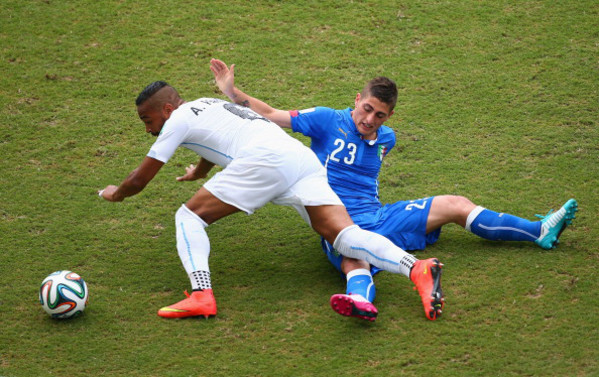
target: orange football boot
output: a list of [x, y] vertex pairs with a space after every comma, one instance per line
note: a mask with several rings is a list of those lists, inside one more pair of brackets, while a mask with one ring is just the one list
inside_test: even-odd
[[441, 269], [443, 265], [434, 257], [429, 259], [416, 261], [410, 273], [410, 278], [415, 285], [414, 289], [419, 291], [426, 316], [429, 320], [434, 320], [441, 316], [445, 301], [441, 287]]
[[216, 303], [212, 289], [205, 289], [201, 291], [193, 291], [191, 295], [186, 291], [184, 293], [188, 297], [172, 305], [161, 308], [158, 312], [158, 315], [165, 318], [182, 318], [196, 316], [203, 316], [206, 318], [217, 315], [217, 310]]

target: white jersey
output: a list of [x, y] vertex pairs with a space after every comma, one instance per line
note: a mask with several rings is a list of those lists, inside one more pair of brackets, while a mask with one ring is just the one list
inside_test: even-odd
[[240, 152], [244, 147], [261, 145], [284, 145], [290, 143], [300, 143], [296, 139], [292, 138], [278, 126], [249, 109], [241, 106], [218, 99], [210, 98], [202, 98], [183, 104], [173, 112], [164, 125], [159, 136], [151, 148], [147, 156], [166, 163], [172, 156], [176, 149], [180, 146], [190, 149], [205, 159], [222, 167], [228, 166], [231, 161], [239, 156]]
[[180, 146], [190, 149], [205, 159], [224, 168], [209, 179], [203, 186], [208, 191], [222, 201], [250, 214], [270, 201], [276, 204], [293, 206], [309, 224], [310, 222], [305, 206], [334, 205], [342, 205], [340, 200], [327, 183], [326, 171], [312, 151], [298, 140], [290, 136], [278, 126], [247, 108], [218, 99], [208, 98], [201, 98], [192, 102], [182, 104], [171, 115], [164, 125], [159, 136], [151, 148], [147, 156], [166, 163]]

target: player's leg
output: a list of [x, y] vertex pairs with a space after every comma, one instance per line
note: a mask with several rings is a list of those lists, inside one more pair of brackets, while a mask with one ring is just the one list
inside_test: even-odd
[[[212, 292], [208, 264], [208, 259], [210, 252], [210, 244], [204, 228], [215, 221], [236, 212], [241, 211], [251, 214], [271, 200], [287, 190], [289, 183], [302, 163], [298, 162], [294, 165], [286, 165], [287, 154], [272, 153], [264, 148], [254, 148], [250, 146], [224, 169], [213, 176], [177, 213], [177, 250], [191, 281], [194, 291], [189, 298], [161, 310], [163, 316], [176, 317], [196, 315], [216, 314], [216, 306]], [[206, 311], [194, 300], [197, 295], [214, 304]]]
[[434, 230], [438, 229], [447, 224], [452, 223], [465, 227], [469, 215], [477, 206], [468, 199], [462, 196], [446, 195], [442, 195], [433, 197], [426, 223], [426, 233], [429, 233]]
[[175, 216], [178, 254], [189, 277], [193, 292], [185, 299], [172, 305], [161, 308], [158, 312], [159, 316], [167, 318], [179, 318], [195, 316], [211, 316], [217, 314], [217, 308], [211, 284], [209, 264], [210, 244], [205, 229], [210, 223], [240, 210], [235, 207], [223, 202], [208, 191], [203, 186], [188, 202], [180, 207]]
[[375, 272], [371, 272], [371, 266], [367, 262], [351, 258], [345, 257], [336, 251], [331, 244], [321, 237], [321, 245], [325, 254], [330, 262], [341, 274], [346, 281], [346, 290], [345, 294], [335, 294], [331, 297], [330, 302], [332, 309], [339, 314], [374, 321], [379, 312], [372, 303], [375, 297], [376, 291], [372, 275], [380, 270], [376, 267], [372, 267]]
[[[347, 283], [345, 294], [334, 294], [330, 299], [330, 303], [333, 310], [342, 315], [349, 316], [374, 321], [378, 315], [378, 311], [372, 303], [375, 297], [375, 287], [371, 273], [370, 266], [366, 261], [349, 258], [339, 255], [339, 268], [345, 275]], [[328, 242], [323, 242], [332, 248]]]
[[297, 150], [297, 156], [301, 155], [301, 173], [297, 180], [283, 193], [273, 200], [274, 204], [292, 205], [312, 227], [327, 241], [344, 256], [365, 261], [380, 268], [384, 269], [410, 277], [415, 283], [419, 291], [427, 318], [434, 320], [440, 315], [443, 304], [443, 297], [440, 285], [441, 271], [441, 264], [434, 258], [424, 261], [417, 261], [416, 258], [395, 245], [388, 239], [378, 234], [364, 230], [355, 225], [339, 199], [327, 183], [326, 172], [314, 154], [303, 146], [305, 152]]
[[342, 272], [346, 275], [347, 285], [346, 294], [358, 295], [363, 297], [370, 302], [374, 301], [376, 293], [375, 286], [374, 286], [370, 264], [365, 261], [346, 257], [343, 258], [341, 265]]
[[[416, 200], [398, 202], [386, 205], [375, 212], [356, 215], [351, 219], [363, 229], [382, 235], [404, 250], [415, 250], [424, 249], [426, 245], [434, 243], [437, 239], [441, 230], [426, 234], [426, 225], [429, 211], [433, 198], [425, 198]], [[332, 308], [339, 312], [343, 309], [352, 308], [349, 304], [356, 294], [363, 292], [372, 292], [371, 296], [365, 296], [371, 303], [374, 298], [375, 289], [372, 275], [381, 270], [376, 267], [370, 266], [363, 261], [357, 262], [350, 258], [343, 257], [343, 265], [339, 262], [339, 268], [347, 277], [347, 291], [345, 295], [339, 294], [332, 297], [331, 304], [338, 304]], [[330, 248], [324, 250], [331, 261], [330, 250], [335, 251], [325, 240], [324, 244]], [[424, 284], [419, 283], [422, 292], [428, 297], [426, 281]], [[420, 275], [411, 273], [409, 277], [413, 278]]]
[[420, 294], [427, 318], [433, 320], [440, 316], [444, 303], [442, 290], [440, 285], [442, 264], [435, 258], [422, 261], [417, 260], [414, 256], [406, 252], [381, 235], [362, 229], [351, 221], [344, 207], [340, 206], [317, 206], [306, 208], [311, 220], [313, 228], [329, 242], [333, 244], [334, 248], [347, 257], [363, 260], [382, 269], [409, 277], [415, 284]]
[[[447, 221], [442, 223], [429, 221], [431, 208], [435, 197], [429, 197], [415, 200], [403, 201], [387, 204], [374, 213], [366, 213], [354, 217], [355, 222], [365, 229], [382, 235], [404, 250], [422, 250], [428, 245], [436, 242], [440, 234], [441, 228]], [[435, 258], [420, 260], [414, 259], [410, 269], [409, 277], [415, 285], [420, 295], [427, 318], [434, 319], [441, 315], [444, 304], [443, 295], [440, 284], [442, 264]], [[429, 230], [426, 225], [430, 223], [435, 224], [435, 227]]]
[[540, 246], [546, 249], [552, 248], [557, 244], [559, 236], [566, 226], [570, 224], [577, 209], [577, 204], [575, 200], [571, 199], [558, 211], [540, 221], [531, 221], [509, 214], [495, 212], [474, 204], [468, 199], [461, 196], [445, 195], [435, 197], [432, 204], [427, 223], [427, 231], [431, 231], [449, 223], [456, 223], [478, 236], [490, 240], [517, 241], [524, 241], [535, 242]]
[[325, 205], [321, 206], [305, 206], [313, 228], [319, 234], [344, 256], [365, 261], [385, 270], [407, 276], [415, 258], [398, 247], [386, 238], [375, 233], [364, 230], [354, 224], [344, 207], [340, 205]]

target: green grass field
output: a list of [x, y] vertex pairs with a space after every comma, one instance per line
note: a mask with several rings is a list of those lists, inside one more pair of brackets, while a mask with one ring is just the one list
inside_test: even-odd
[[[599, 6], [596, 1], [352, 1], [182, 1], [176, 2], [4, 0], [0, 10], [0, 376], [530, 376], [599, 376], [597, 343], [599, 204]], [[197, 156], [181, 149], [142, 193], [117, 204], [100, 200], [95, 192], [109, 184], [118, 184], [141, 161], [153, 141], [137, 118], [133, 101], [144, 86], [154, 80], [166, 79], [188, 99], [204, 96], [224, 98], [214, 84], [208, 62], [213, 56], [236, 65], [237, 86], [283, 110], [320, 105], [346, 109], [365, 82], [376, 75], [387, 75], [399, 83], [400, 101], [388, 125], [396, 130], [399, 145], [389, 155], [380, 178], [383, 202], [442, 194], [462, 194], [480, 205], [532, 219], [574, 196], [581, 206], [573, 226], [565, 230], [559, 248], [546, 252], [528, 243], [495, 243], [479, 239], [455, 225], [445, 226], [439, 243], [416, 254], [419, 258], [437, 257], [445, 264], [443, 280], [447, 303], [442, 319], [427, 322], [418, 297], [407, 278], [387, 273], [377, 276], [379, 318], [373, 324], [337, 315], [328, 307], [329, 296], [344, 291], [345, 284], [320, 251], [319, 239], [292, 209], [268, 205], [253, 216], [238, 214], [210, 226], [212, 278], [219, 309], [218, 317], [206, 320], [164, 320], [155, 315], [158, 308], [181, 299], [189, 284], [175, 249], [174, 213], [202, 184], [174, 181]], [[84, 277], [90, 289], [90, 303], [83, 317], [58, 322], [45, 315], [37, 300], [39, 285], [47, 274], [60, 269], [72, 269]]]

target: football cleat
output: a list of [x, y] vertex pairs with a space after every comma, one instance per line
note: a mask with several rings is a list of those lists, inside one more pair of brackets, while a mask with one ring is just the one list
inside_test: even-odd
[[331, 308], [340, 315], [354, 317], [374, 322], [378, 314], [378, 311], [374, 305], [361, 295], [334, 294], [330, 299]]
[[550, 210], [546, 216], [538, 215], [534, 215], [542, 219], [541, 234], [535, 243], [544, 249], [551, 249], [556, 247], [559, 243], [559, 237], [566, 227], [571, 224], [573, 219], [575, 218], [575, 214], [578, 210], [578, 205], [576, 199], [570, 199], [556, 212], [552, 213], [554, 210]]
[[416, 261], [410, 273], [410, 278], [415, 285], [414, 290], [418, 290], [420, 294], [426, 317], [430, 320], [435, 320], [441, 316], [445, 301], [441, 287], [441, 270], [443, 265], [434, 257], [429, 259]]
[[184, 292], [187, 298], [172, 305], [161, 308], [158, 312], [158, 315], [165, 318], [182, 318], [196, 316], [203, 316], [207, 318], [211, 316], [215, 316], [217, 312], [216, 302], [213, 293], [213, 289], [205, 289], [201, 291], [193, 291], [191, 295], [186, 291]]

